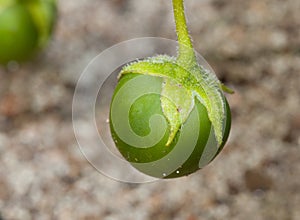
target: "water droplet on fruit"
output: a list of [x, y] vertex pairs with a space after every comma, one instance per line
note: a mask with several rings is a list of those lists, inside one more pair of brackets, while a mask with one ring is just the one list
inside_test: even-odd
[[177, 170], [176, 173], [177, 174], [179, 174], [181, 172]]
[[166, 173], [163, 173], [163, 176], [166, 177]]

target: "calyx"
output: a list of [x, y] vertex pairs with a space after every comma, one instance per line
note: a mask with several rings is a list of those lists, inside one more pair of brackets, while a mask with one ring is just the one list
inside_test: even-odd
[[177, 58], [164, 55], [159, 55], [154, 57], [153, 57], [131, 63], [122, 69], [119, 77], [124, 74], [133, 73], [154, 76], [163, 78], [161, 97], [161, 107], [170, 127], [170, 134], [166, 146], [171, 144], [175, 136], [189, 116], [195, 105], [195, 97], [207, 108], [208, 116], [212, 124], [218, 145], [220, 146], [222, 142], [224, 117], [225, 117], [225, 99], [222, 90], [225, 87], [219, 81], [215, 75], [192, 60], [189, 65], [183, 65]]

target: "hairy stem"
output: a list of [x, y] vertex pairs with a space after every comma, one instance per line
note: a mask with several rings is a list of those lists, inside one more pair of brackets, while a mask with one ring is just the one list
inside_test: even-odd
[[185, 16], [184, 5], [183, 0], [172, 0], [173, 2], [173, 9], [176, 27], [176, 29], [178, 40], [179, 46], [178, 57], [177, 59], [180, 64], [185, 66], [186, 67], [192, 67], [196, 60], [194, 51], [191, 39], [189, 35]]

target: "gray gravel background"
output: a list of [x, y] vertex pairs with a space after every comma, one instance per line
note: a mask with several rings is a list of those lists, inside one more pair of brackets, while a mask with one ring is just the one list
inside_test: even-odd
[[174, 27], [170, 1], [162, 0], [88, 0], [84, 1], [63, 0], [59, 2], [59, 18], [53, 38], [48, 48], [33, 61], [17, 66], [12, 64], [9, 69], [0, 68], [0, 220], [51, 219], [107, 219], [181, 219], [190, 220], [201, 219], [216, 220], [221, 219], [242, 220], [296, 220], [300, 219], [300, 65], [300, 0], [230, 0], [186, 0], [187, 13], [190, 30], [196, 49], [206, 58], [222, 81], [235, 89], [236, 93], [228, 97], [232, 109], [233, 119], [232, 131], [226, 147], [216, 160], [204, 169], [188, 177], [178, 179], [138, 185], [119, 183], [99, 174], [84, 158], [78, 148], [72, 129], [71, 110], [72, 98], [76, 82], [81, 73], [90, 60], [101, 51], [119, 42], [133, 38], [154, 36], [175, 39]]

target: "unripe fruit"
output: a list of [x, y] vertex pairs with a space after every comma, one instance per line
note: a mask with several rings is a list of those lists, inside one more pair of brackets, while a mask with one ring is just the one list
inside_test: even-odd
[[[180, 137], [181, 129], [176, 135], [172, 143], [168, 146], [166, 146], [167, 141], [170, 134], [170, 129], [168, 125], [164, 133], [163, 138], [153, 145], [146, 148], [141, 148], [133, 146], [127, 143], [127, 140], [121, 140], [115, 127], [119, 127], [118, 122], [114, 122], [114, 118], [110, 117], [110, 124], [112, 136], [117, 147], [124, 158], [132, 164], [135, 168], [148, 175], [160, 178], [173, 178], [188, 175], [203, 167], [213, 159], [222, 149], [228, 137], [231, 124], [231, 118], [229, 105], [226, 100], [226, 110], [225, 127], [222, 142], [218, 149], [216, 143], [215, 136], [211, 134], [211, 125], [206, 108], [195, 98], [195, 110], [200, 120], [194, 122], [199, 124], [200, 129], [195, 132], [195, 126], [184, 126], [188, 123], [193, 123], [191, 117], [187, 119], [186, 123], [182, 126], [183, 132], [191, 134], [196, 133], [197, 138], [195, 146], [186, 146], [183, 144], [172, 156], [168, 155], [173, 151]], [[149, 93], [141, 96], [133, 103], [125, 103], [131, 101], [127, 99], [122, 99], [122, 104], [118, 103], [119, 108], [119, 114], [127, 115], [125, 105], [131, 105], [128, 117], [129, 123], [132, 129], [137, 135], [146, 136], [153, 131], [149, 126], [149, 122], [152, 116], [159, 115], [167, 121], [164, 115], [161, 107], [160, 94]], [[118, 93], [129, 83], [138, 77], [143, 77], [143, 81], [151, 84], [151, 86], [162, 87], [162, 79], [158, 77], [148, 76], [143, 76], [136, 74], [125, 74], [120, 80], [115, 90], [112, 101], [113, 104]], [[183, 152], [189, 151], [182, 161], [173, 158], [184, 157]], [[160, 130], [163, 125], [160, 123], [154, 125], [156, 129]], [[207, 153], [210, 147], [213, 152]], [[203, 158], [204, 152], [206, 152], [205, 158]], [[132, 89], [138, 89], [137, 87], [133, 88], [131, 84]], [[164, 158], [166, 160], [158, 162]]]
[[177, 58], [166, 55], [160, 55], [133, 62], [123, 67], [119, 75], [120, 79], [113, 96], [110, 111], [110, 126], [112, 137], [116, 146], [125, 159], [134, 167], [143, 173], [158, 178], [173, 178], [188, 175], [204, 167], [215, 158], [222, 149], [228, 137], [231, 124], [230, 109], [222, 90], [231, 91], [220, 83], [212, 71], [199, 64], [188, 33], [184, 13], [183, 0], [172, 0], [179, 46]]
[[55, 0], [2, 0], [0, 3], [0, 63], [5, 64], [11, 61], [23, 61], [30, 58], [38, 51], [45, 46], [51, 34], [56, 17], [56, 4]]

